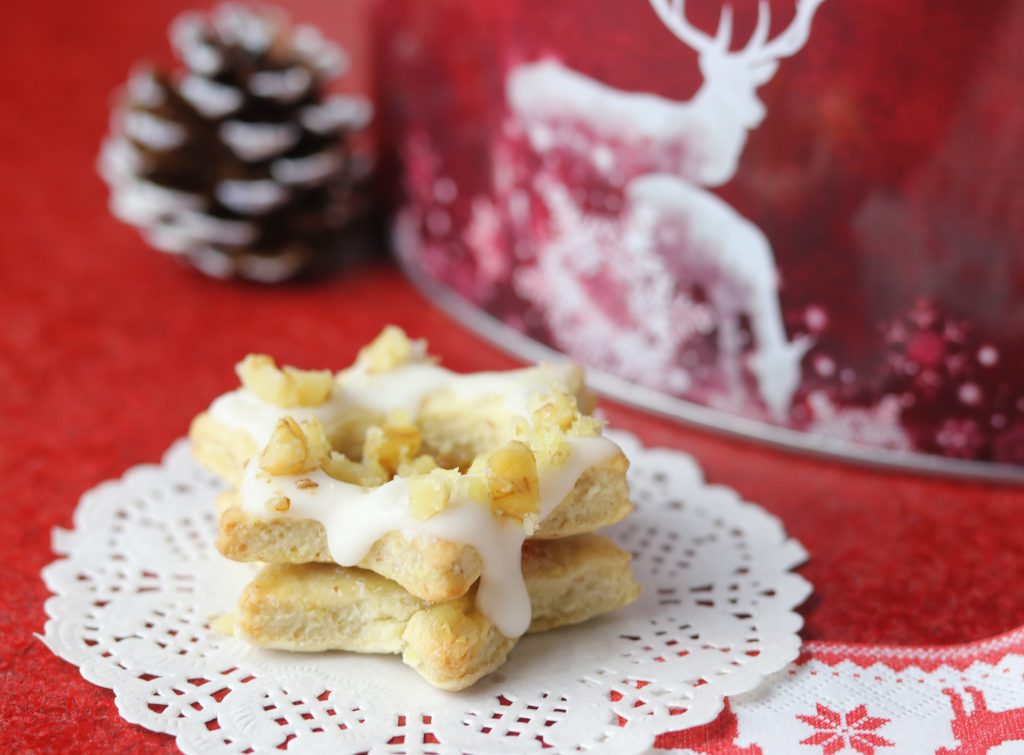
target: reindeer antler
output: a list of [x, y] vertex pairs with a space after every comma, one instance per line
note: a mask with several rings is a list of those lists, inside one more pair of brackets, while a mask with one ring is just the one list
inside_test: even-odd
[[659, 18], [672, 33], [685, 44], [699, 53], [705, 53], [715, 51], [724, 53], [728, 51], [731, 42], [732, 30], [732, 8], [727, 4], [723, 9], [716, 34], [712, 37], [689, 23], [685, 11], [685, 0], [650, 0], [652, 7]]
[[758, 17], [755, 29], [748, 43], [741, 53], [743, 57], [753, 60], [777, 60], [794, 54], [804, 46], [809, 36], [811, 22], [818, 8], [825, 0], [798, 0], [793, 20], [782, 33], [769, 42], [767, 41], [770, 28], [770, 5], [768, 0], [760, 0], [758, 7]]
[[796, 12], [793, 21], [780, 35], [768, 42], [771, 20], [769, 0], [760, 0], [755, 28], [746, 46], [739, 51], [730, 54], [729, 49], [732, 39], [732, 7], [727, 3], [723, 8], [714, 38], [690, 24], [685, 12], [685, 0], [650, 0], [651, 6], [662, 22], [677, 38], [700, 54], [716, 53], [755, 63], [773, 61], [792, 55], [806, 43], [814, 14], [824, 0], [797, 0]]

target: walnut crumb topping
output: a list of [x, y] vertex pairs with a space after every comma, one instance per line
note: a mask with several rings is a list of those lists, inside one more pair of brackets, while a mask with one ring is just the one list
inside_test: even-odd
[[330, 397], [333, 387], [333, 375], [329, 370], [311, 371], [303, 370], [289, 366], [279, 368], [272, 357], [262, 354], [250, 354], [237, 364], [235, 369], [243, 386], [263, 400], [283, 408], [299, 406], [311, 407], [323, 405]]
[[288, 415], [278, 421], [266, 446], [259, 456], [259, 468], [272, 475], [292, 475], [311, 471], [320, 467], [327, 459], [330, 452], [330, 445], [321, 423], [314, 418], [303, 421], [301, 425]]
[[427, 359], [425, 342], [421, 340], [411, 341], [403, 330], [396, 326], [387, 326], [373, 341], [359, 352], [358, 363], [364, 365], [368, 371], [374, 373], [387, 372], [411, 363]]
[[527, 443], [536, 456], [538, 463], [545, 467], [559, 467], [567, 461], [571, 453], [569, 439], [575, 437], [593, 437], [601, 434], [602, 425], [600, 421], [580, 411], [576, 397], [562, 388], [557, 388], [547, 393], [535, 395], [531, 400], [531, 412], [532, 422], [516, 428], [516, 437]]
[[454, 486], [459, 476], [457, 471], [435, 469], [429, 473], [409, 478], [407, 483], [409, 495], [409, 510], [413, 517], [420, 520], [426, 519], [443, 510], [447, 507], [453, 492]]
[[538, 513], [540, 509], [540, 491], [536, 457], [527, 445], [518, 441], [511, 441], [487, 456], [484, 465], [489, 491], [492, 509], [496, 512], [521, 521], [529, 515]]
[[291, 502], [287, 496], [281, 495], [271, 497], [266, 503], [267, 510], [284, 513], [290, 510]]

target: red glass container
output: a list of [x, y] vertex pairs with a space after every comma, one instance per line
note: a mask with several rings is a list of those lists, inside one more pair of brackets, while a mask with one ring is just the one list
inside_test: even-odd
[[733, 0], [503, 0], [390, 0], [379, 5], [381, 113], [401, 161], [403, 197], [395, 231], [404, 262], [415, 279], [496, 339], [535, 358], [551, 346], [596, 368], [599, 387], [651, 408], [757, 437], [878, 460], [1014, 476], [1024, 469], [1024, 46], [1024, 1], [969, 3], [926, 0]]

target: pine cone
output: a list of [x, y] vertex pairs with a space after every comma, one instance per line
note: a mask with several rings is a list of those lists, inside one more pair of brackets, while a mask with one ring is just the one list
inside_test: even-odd
[[141, 229], [149, 243], [162, 250], [183, 256], [203, 272], [218, 277], [238, 276], [268, 282], [290, 278], [306, 269], [329, 248], [339, 229], [357, 214], [368, 161], [352, 151], [351, 135], [369, 122], [372, 107], [362, 98], [325, 94], [326, 83], [342, 72], [346, 61], [341, 51], [308, 25], [289, 28], [280, 14], [227, 4], [205, 17], [191, 12], [174, 21], [170, 41], [186, 69], [173, 76], [148, 69], [132, 76], [100, 157], [100, 172], [111, 188], [111, 210], [117, 217]]

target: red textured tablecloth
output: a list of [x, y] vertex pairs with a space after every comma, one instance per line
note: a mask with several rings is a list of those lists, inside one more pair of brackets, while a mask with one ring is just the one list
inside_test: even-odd
[[[67, 525], [82, 492], [140, 462], [155, 461], [213, 396], [233, 386], [233, 362], [247, 351], [267, 351], [298, 365], [342, 367], [384, 323], [393, 322], [430, 339], [432, 349], [457, 371], [510, 367], [515, 361], [482, 342], [422, 298], [384, 261], [366, 264], [338, 277], [314, 283], [270, 288], [210, 281], [147, 249], [135, 233], [112, 219], [105, 209], [106, 193], [93, 168], [112, 91], [139, 57], [166, 57], [165, 25], [184, 4], [174, 1], [62, 3], [47, 0], [6, 6], [4, 42], [0, 47], [0, 142], [4, 179], [0, 184], [0, 478], [3, 482], [2, 550], [5, 568], [0, 601], [0, 749], [10, 752], [172, 751], [173, 741], [120, 720], [109, 691], [90, 685], [32, 635], [43, 627], [46, 592], [38, 572], [51, 558], [50, 529]], [[777, 514], [812, 555], [802, 573], [815, 584], [816, 593], [804, 608], [807, 639], [878, 643], [942, 644], [985, 638], [1024, 623], [1024, 496], [1020, 489], [883, 472], [807, 458], [727, 439], [607, 404], [612, 423], [638, 433], [646, 443], [686, 449], [700, 460], [710, 480], [726, 484]], [[332, 34], [359, 49], [360, 40], [342, 24], [346, 14], [325, 0], [292, 4], [295, 15], [313, 21], [331, 20]], [[667, 736], [662, 746], [685, 741]]]

